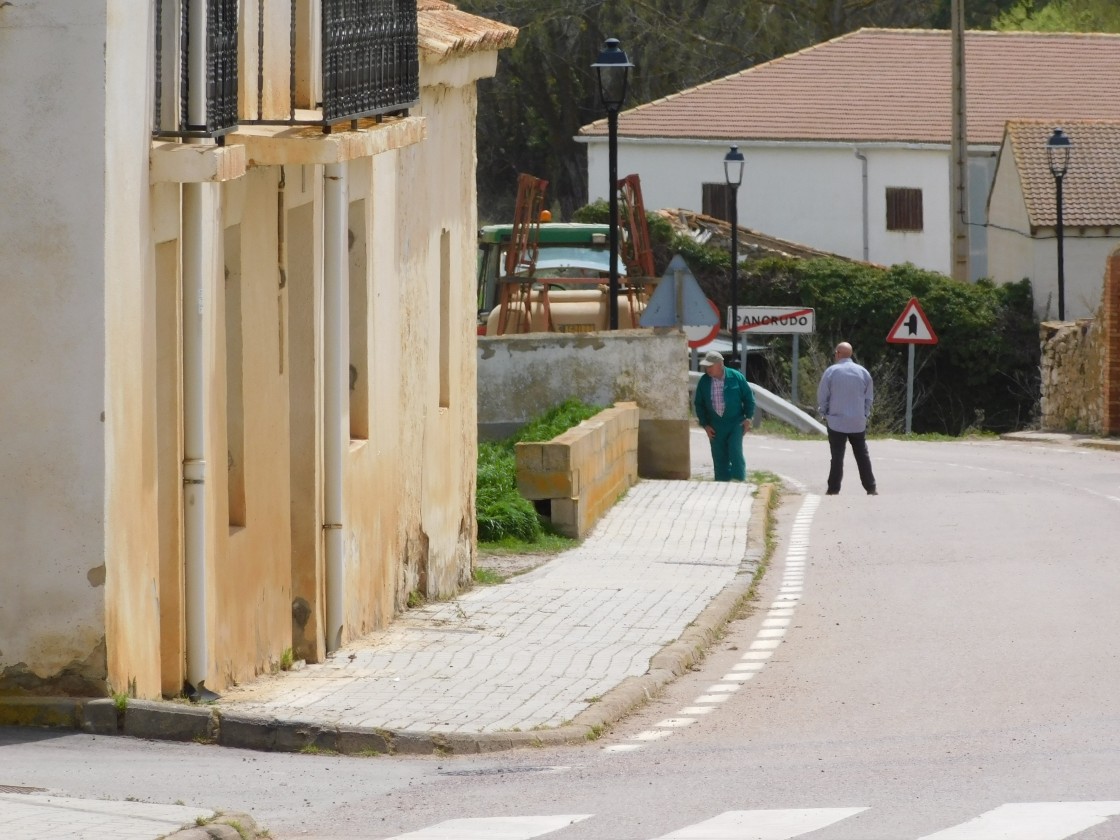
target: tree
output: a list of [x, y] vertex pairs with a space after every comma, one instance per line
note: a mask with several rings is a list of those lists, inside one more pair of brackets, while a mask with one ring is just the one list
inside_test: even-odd
[[1052, 0], [1048, 3], [1040, 4], [1030, 0], [1019, 0], [1014, 5], [993, 20], [993, 28], [1003, 31], [1072, 32], [1105, 32], [1120, 33], [1120, 7], [1112, 0]]

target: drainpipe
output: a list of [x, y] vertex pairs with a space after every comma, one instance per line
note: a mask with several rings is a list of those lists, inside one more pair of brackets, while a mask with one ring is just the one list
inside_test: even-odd
[[349, 443], [348, 414], [349, 353], [348, 292], [348, 188], [345, 163], [325, 165], [324, 213], [324, 516], [326, 595], [326, 650], [331, 653], [341, 647], [344, 625], [343, 496], [344, 455]]
[[[183, 432], [184, 436], [183, 475], [184, 564], [186, 644], [186, 680], [194, 690], [192, 698], [198, 698], [206, 691], [204, 683], [209, 671], [207, 635], [206, 558], [207, 511], [205, 447], [208, 407], [205, 383], [206, 360], [207, 320], [213, 318], [212, 302], [206, 293], [215, 242], [207, 233], [208, 213], [217, 212], [216, 202], [207, 201], [211, 185], [187, 183], [182, 186], [182, 206]], [[206, 120], [206, 57], [205, 38], [194, 38], [190, 42], [188, 60], [189, 83], [188, 120], [193, 125], [203, 125]], [[206, 32], [206, 2], [191, 3], [189, 24], [192, 32]]]
[[868, 158], [857, 148], [854, 155], [861, 161], [862, 177], [862, 258], [865, 262], [870, 261], [869, 236], [869, 197], [868, 174]]

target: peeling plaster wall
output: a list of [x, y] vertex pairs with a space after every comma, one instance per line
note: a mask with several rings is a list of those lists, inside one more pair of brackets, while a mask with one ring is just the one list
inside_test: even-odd
[[104, 532], [106, 415], [105, 321], [106, 222], [103, 203], [106, 195], [106, 4], [25, 2], [0, 4], [0, 208], [0, 275], [4, 296], [0, 319], [5, 351], [0, 356], [0, 473], [5, 479], [0, 489], [0, 681], [0, 694], [63, 691], [68, 684], [100, 693], [106, 692], [105, 597], [107, 556]]
[[148, 166], [150, 135], [150, 77], [147, 51], [136, 46], [146, 43], [152, 29], [151, 8], [120, 0], [107, 3], [109, 13], [106, 44], [106, 142], [104, 214], [106, 249], [103, 269], [106, 298], [105, 348], [106, 436], [104, 447], [107, 466], [104, 542], [107, 571], [105, 627], [109, 682], [112, 691], [128, 691], [143, 698], [160, 695], [159, 574], [157, 503], [155, 288], [155, 253], [150, 241]]

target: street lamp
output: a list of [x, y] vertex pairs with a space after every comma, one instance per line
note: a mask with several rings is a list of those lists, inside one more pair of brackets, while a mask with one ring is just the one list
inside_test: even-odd
[[609, 248], [610, 254], [609, 277], [609, 329], [618, 330], [618, 306], [619, 280], [617, 263], [619, 250], [618, 232], [617, 145], [618, 114], [625, 99], [628, 73], [633, 66], [616, 38], [607, 38], [593, 66], [597, 73], [600, 100], [608, 115], [609, 189]]
[[738, 294], [738, 243], [737, 230], [738, 226], [737, 191], [742, 182], [745, 160], [737, 145], [732, 145], [724, 160], [725, 177], [730, 197], [731, 259], [731, 349], [733, 362], [742, 369], [742, 364], [737, 361], [738, 335], [737, 300]]
[[1068, 171], [1072, 147], [1071, 139], [1060, 128], [1055, 128], [1047, 143], [1046, 149], [1050, 171], [1055, 180], [1056, 194], [1057, 273], [1058, 291], [1058, 312], [1059, 320], [1065, 321], [1064, 266], [1063, 182]]

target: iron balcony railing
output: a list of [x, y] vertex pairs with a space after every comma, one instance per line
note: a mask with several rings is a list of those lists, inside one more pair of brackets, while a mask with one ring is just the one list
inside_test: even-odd
[[[200, 137], [220, 138], [238, 125], [238, 0], [209, 0], [205, 4], [205, 32], [192, 32], [192, 0], [155, 0], [155, 30], [156, 64], [154, 133], [159, 136]], [[205, 45], [205, 64], [197, 83], [204, 85], [205, 119], [203, 123], [192, 122], [189, 107], [193, 93], [190, 66], [192, 38], [202, 38]], [[165, 42], [177, 36], [178, 50], [165, 52]], [[177, 118], [164, 110], [165, 98], [175, 102], [170, 111], [177, 111]], [[173, 71], [172, 85], [165, 84], [165, 70]]]
[[416, 0], [322, 0], [322, 54], [323, 120], [324, 124], [404, 110], [416, 104], [419, 98], [418, 34]]
[[[239, 124], [318, 125], [329, 133], [333, 124], [369, 117], [404, 114], [419, 102], [419, 64], [417, 0], [318, 0], [319, 27], [306, 24], [309, 0], [290, 0], [288, 39], [265, 38], [266, 0], [256, 0], [256, 49], [242, 51], [254, 65], [240, 68], [249, 81], [255, 77], [256, 103], [248, 108], [238, 102], [238, 39], [249, 35], [238, 31], [238, 0], [206, 0], [206, 124], [191, 124], [187, 107], [191, 94], [188, 58], [193, 37], [191, 5], [205, 0], [156, 0], [156, 53], [155, 134], [161, 136], [194, 136], [220, 138]], [[266, 113], [264, 66], [288, 68], [288, 113]], [[322, 58], [316, 73], [306, 65], [315, 54]], [[275, 0], [267, 0], [269, 13], [284, 8]], [[168, 100], [177, 102], [171, 109], [163, 107]], [[177, 44], [177, 52], [164, 48]], [[179, 112], [173, 119], [169, 111]]]

